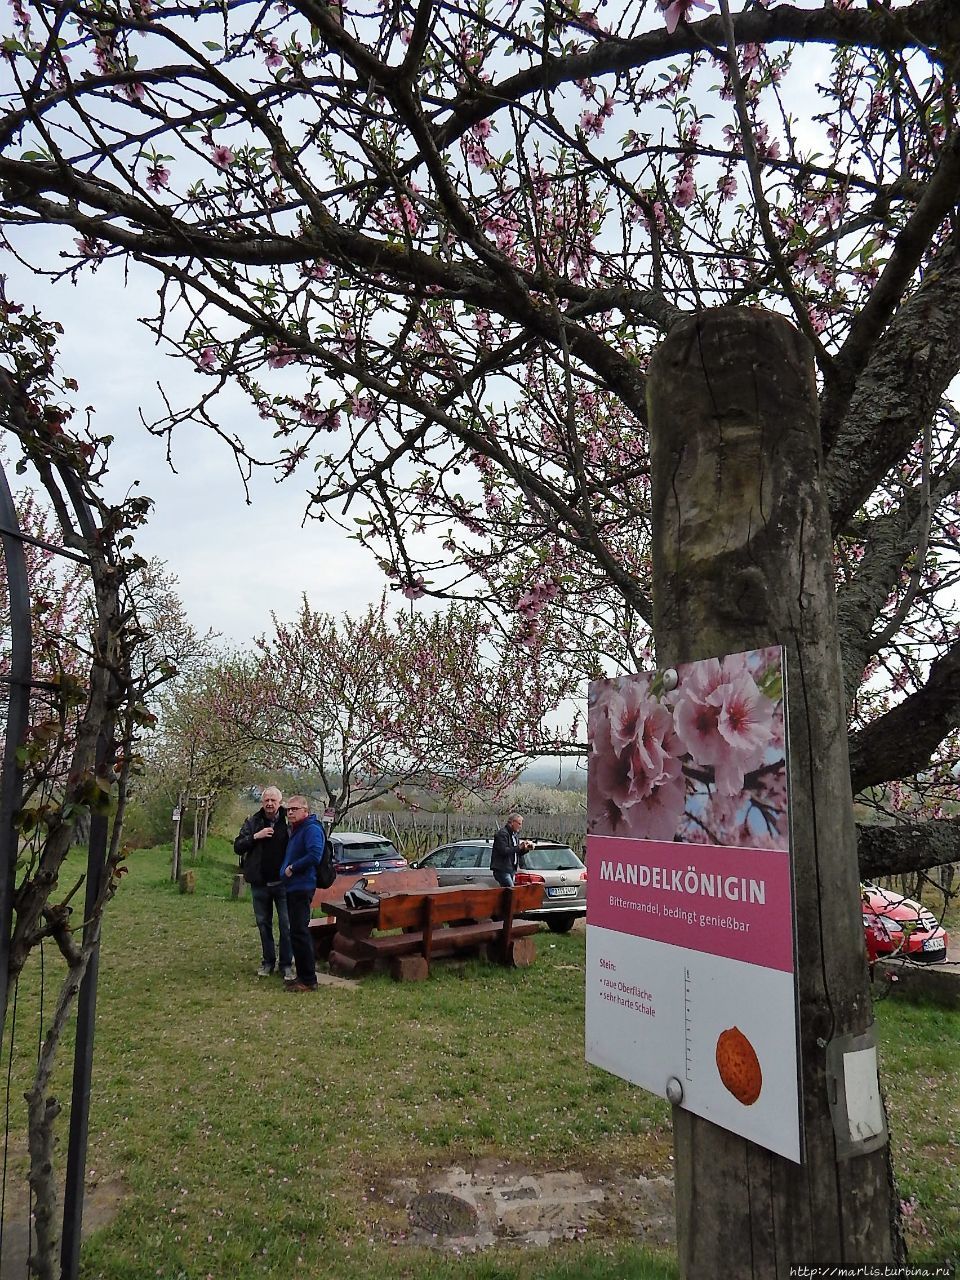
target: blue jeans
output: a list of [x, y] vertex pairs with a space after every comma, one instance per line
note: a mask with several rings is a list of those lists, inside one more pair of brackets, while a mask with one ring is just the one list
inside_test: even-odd
[[309, 986], [317, 986], [316, 964], [313, 943], [309, 929], [313, 891], [288, 891], [287, 902], [290, 924], [291, 941], [298, 979], [303, 984]]
[[293, 962], [293, 953], [291, 943], [291, 933], [286, 891], [285, 887], [279, 883], [275, 885], [250, 886], [256, 923], [260, 933], [263, 963], [272, 968], [276, 965], [276, 954], [273, 933], [273, 909], [275, 904], [279, 929], [280, 968], [288, 968]]
[[515, 883], [513, 872], [495, 869], [492, 874], [498, 885], [512, 889]]

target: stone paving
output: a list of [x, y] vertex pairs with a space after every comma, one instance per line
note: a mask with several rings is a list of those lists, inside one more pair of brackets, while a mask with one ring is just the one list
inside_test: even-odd
[[674, 1244], [673, 1184], [671, 1178], [635, 1176], [624, 1173], [591, 1177], [576, 1171], [531, 1171], [490, 1158], [469, 1169], [458, 1166], [432, 1171], [427, 1177], [394, 1179], [385, 1190], [384, 1202], [406, 1209], [409, 1225], [408, 1241], [457, 1252], [474, 1251], [499, 1243], [540, 1247], [555, 1241], [579, 1239], [611, 1218], [649, 1245], [664, 1247]]

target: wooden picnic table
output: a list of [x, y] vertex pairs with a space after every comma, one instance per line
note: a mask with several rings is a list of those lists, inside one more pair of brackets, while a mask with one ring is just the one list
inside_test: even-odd
[[389, 871], [360, 876], [354, 874], [337, 876], [332, 885], [325, 889], [317, 889], [312, 900], [312, 910], [322, 910], [325, 914], [310, 921], [310, 932], [317, 961], [325, 964], [329, 959], [337, 927], [336, 917], [323, 905], [328, 901], [342, 903], [344, 895], [349, 889], [362, 882], [369, 886], [370, 891], [383, 895], [434, 888], [438, 886], [437, 871], [431, 868], [409, 868], [397, 871]]
[[331, 970], [343, 976], [361, 976], [379, 968], [388, 968], [397, 980], [417, 980], [427, 978], [432, 960], [455, 955], [481, 955], [520, 968], [532, 963], [537, 952], [531, 935], [539, 931], [539, 921], [517, 919], [520, 913], [541, 906], [543, 885], [527, 884], [511, 889], [464, 886], [394, 887], [392, 874], [374, 886], [381, 894], [378, 906], [348, 907], [342, 897], [330, 897], [336, 886], [325, 892], [320, 905], [334, 921], [329, 956]]

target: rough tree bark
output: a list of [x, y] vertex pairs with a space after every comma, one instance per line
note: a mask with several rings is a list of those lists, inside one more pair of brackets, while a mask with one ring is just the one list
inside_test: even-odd
[[799, 1166], [680, 1109], [674, 1115], [678, 1242], [682, 1274], [692, 1280], [788, 1277], [791, 1265], [874, 1264], [899, 1260], [903, 1252], [888, 1147], [841, 1159], [828, 1103], [827, 1045], [838, 1036], [867, 1033], [873, 1025], [864, 950], [841, 672], [837, 645], [830, 526], [822, 489], [816, 386], [807, 341], [783, 318], [753, 309], [726, 308], [685, 319], [674, 328], [652, 362], [648, 394], [652, 457], [655, 634], [659, 667], [779, 643], [786, 651], [803, 1111], [805, 1155]]
[[860, 874], [863, 879], [871, 879], [898, 874], [915, 874], [922, 870], [929, 870], [960, 862], [960, 818], [918, 823], [901, 823], [894, 826], [860, 826], [857, 831]]

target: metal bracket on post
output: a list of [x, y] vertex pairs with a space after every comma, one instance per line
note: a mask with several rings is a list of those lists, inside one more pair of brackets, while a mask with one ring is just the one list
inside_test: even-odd
[[826, 1066], [828, 1098], [839, 1158], [846, 1159], [875, 1151], [887, 1142], [887, 1126], [879, 1086], [875, 1025], [871, 1024], [863, 1034], [839, 1036], [826, 1045]]

